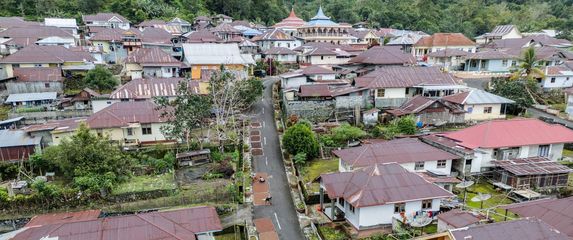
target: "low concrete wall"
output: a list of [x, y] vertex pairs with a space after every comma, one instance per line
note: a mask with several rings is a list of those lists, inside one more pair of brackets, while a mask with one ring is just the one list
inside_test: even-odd
[[92, 110], [69, 110], [67, 111], [56, 111], [36, 112], [14, 113], [9, 113], [9, 118], [24, 117], [23, 124], [40, 124], [45, 123], [50, 120], [54, 120], [67, 118], [80, 117], [86, 117], [92, 114]]
[[335, 108], [335, 100], [327, 100], [325, 101], [286, 101], [286, 108], [287, 116], [294, 114], [311, 121], [324, 121], [328, 119], [333, 115]]

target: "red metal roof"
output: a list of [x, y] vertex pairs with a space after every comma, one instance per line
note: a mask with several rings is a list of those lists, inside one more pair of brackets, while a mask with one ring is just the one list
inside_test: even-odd
[[544, 157], [533, 157], [529, 158], [522, 158], [518, 159], [504, 160], [494, 161], [493, 163], [497, 166], [515, 175], [521, 176], [532, 175], [553, 174], [568, 173], [572, 171], [572, 169], [557, 162]]
[[390, 163], [408, 163], [424, 161], [450, 160], [460, 158], [457, 156], [422, 142], [416, 138], [403, 138], [394, 140], [364, 145], [362, 146], [333, 151], [334, 154], [342, 160], [345, 164], [353, 166], [355, 168], [370, 166], [375, 164]]
[[56, 238], [60, 240], [71, 240], [75, 239], [90, 240], [118, 240], [127, 239], [150, 240], [168, 239], [191, 240], [196, 240], [195, 234], [207, 232], [221, 231], [222, 227], [215, 208], [211, 207], [196, 207], [170, 211], [146, 213], [114, 217], [102, 218], [91, 220], [75, 222], [61, 223], [29, 228], [16, 235], [12, 240], [42, 239], [48, 237]]
[[522, 219], [475, 226], [467, 228], [463, 228], [451, 230], [451, 234], [454, 240], [486, 240], [493, 239], [516, 240], [560, 240], [571, 239], [564, 234], [539, 219], [532, 218], [530, 219]]
[[42, 225], [58, 224], [97, 219], [102, 211], [99, 210], [88, 210], [84, 211], [60, 213], [46, 214], [34, 216], [24, 227], [44, 226]]
[[86, 121], [89, 127], [95, 129], [121, 127], [129, 126], [130, 123], [136, 123], [145, 124], [166, 122], [168, 120], [161, 117], [162, 111], [157, 109], [157, 105], [150, 101], [121, 101], [113, 104], [91, 115]]
[[13, 68], [13, 75], [18, 78], [18, 81], [27, 82], [59, 82], [63, 81], [62, 73], [60, 68], [58, 67], [39, 68], [33, 67], [35, 68]]
[[338, 198], [343, 198], [354, 207], [363, 207], [381, 205], [392, 203], [428, 199], [447, 198], [455, 195], [438, 186], [427, 181], [415, 173], [410, 172], [394, 162], [388, 164], [377, 164], [361, 170], [353, 172], [345, 172], [326, 174], [321, 175], [321, 181], [331, 199]]
[[443, 213], [440, 214], [436, 217], [440, 220], [445, 222], [449, 225], [453, 226], [455, 228], [459, 228], [468, 226], [477, 223], [482, 219], [477, 216], [469, 212], [464, 211], [457, 209], [453, 209], [453, 210]]
[[501, 208], [506, 209], [522, 217], [533, 217], [538, 218], [560, 231], [561, 231], [571, 237], [573, 237], [573, 215], [573, 197], [567, 197], [569, 198], [557, 199], [545, 199], [513, 204], [507, 205]]
[[386, 88], [391, 88], [412, 87], [418, 85], [457, 85], [458, 81], [452, 74], [443, 72], [437, 67], [415, 67], [393, 66], [380, 68], [361, 77], [357, 77], [355, 80], [355, 85], [359, 87], [367, 87], [371, 89]]
[[170, 97], [177, 96], [177, 89], [181, 81], [187, 81], [189, 91], [194, 94], [200, 94], [200, 85], [199, 81], [188, 81], [183, 78], [143, 78], [132, 80], [121, 86], [109, 95], [111, 99], [149, 99], [155, 97]]
[[369, 49], [348, 61], [351, 63], [374, 64], [375, 65], [410, 65], [416, 63], [416, 59], [409, 53], [405, 53], [401, 48], [401, 46], [376, 46]]
[[509, 120], [497, 120], [489, 121], [454, 132], [444, 133], [443, 136], [458, 141], [459, 145], [472, 149], [481, 148], [490, 148], [513, 147], [522, 146], [573, 142], [573, 131], [561, 125], [555, 124], [549, 124], [537, 119], [528, 119], [521, 118]]

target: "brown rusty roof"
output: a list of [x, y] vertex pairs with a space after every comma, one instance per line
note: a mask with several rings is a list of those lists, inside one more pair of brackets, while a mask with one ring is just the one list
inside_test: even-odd
[[390, 66], [389, 67], [379, 68], [361, 77], [356, 78], [355, 81], [356, 86], [361, 87], [367, 87], [371, 89], [390, 88], [411, 87], [419, 85], [457, 85], [458, 81], [453, 74], [442, 72], [438, 67], [418, 67]]
[[61, 240], [70, 240], [74, 239], [91, 240], [118, 240], [127, 239], [150, 240], [166, 239], [195, 240], [196, 234], [210, 232], [221, 231], [222, 227], [215, 208], [211, 207], [196, 207], [162, 212], [154, 212], [103, 218], [93, 220], [47, 225], [25, 229], [24, 231], [16, 235], [12, 240], [42, 239], [47, 236]]
[[121, 101], [113, 104], [91, 115], [86, 121], [89, 127], [95, 129], [124, 127], [128, 126], [132, 123], [148, 124], [155, 123], [162, 123], [167, 121], [167, 119], [161, 117], [162, 110], [159, 110], [157, 105], [150, 101]]
[[79, 118], [70, 118], [59, 120], [52, 120], [47, 122], [43, 124], [32, 125], [26, 126], [21, 129], [28, 133], [40, 131], [53, 131], [64, 132], [75, 131], [79, 125], [88, 119], [84, 117]]
[[394, 140], [360, 146], [361, 147], [356, 147], [333, 151], [334, 154], [342, 160], [345, 164], [353, 166], [355, 168], [371, 166], [375, 164], [390, 163], [398, 163], [400, 164], [426, 161], [449, 160], [460, 158], [455, 155], [442, 150], [422, 142], [416, 138], [403, 138]]
[[527, 219], [522, 219], [475, 226], [467, 228], [463, 228], [452, 230], [450, 232], [454, 240], [488, 240], [493, 239], [516, 240], [563, 240], [570, 239], [570, 237], [555, 229], [543, 221], [533, 218], [525, 218]]
[[60, 67], [36, 68], [21, 68], [13, 68], [13, 74], [17, 79], [18, 81], [27, 82], [59, 82], [63, 81], [62, 73]]
[[386, 113], [387, 112], [395, 116], [400, 116], [408, 114], [417, 113], [423, 110], [431, 105], [436, 102], [437, 102], [437, 99], [430, 99], [430, 98], [419, 95], [415, 97], [414, 97], [403, 103], [400, 107], [393, 109], [386, 110]]
[[493, 161], [494, 164], [502, 169], [511, 173], [518, 176], [536, 175], [553, 174], [564, 174], [569, 173], [573, 170], [570, 168], [557, 162], [544, 157], [531, 157], [529, 158], [523, 158], [507, 160], [503, 160]]
[[20, 25], [22, 26], [12, 27], [0, 32], [0, 38], [11, 38], [11, 43], [21, 46], [35, 45], [36, 41], [49, 37], [58, 37], [70, 39], [75, 38], [72, 34], [60, 28], [51, 26], [32, 26]]
[[222, 39], [207, 30], [200, 30], [198, 31], [192, 32], [184, 35], [187, 39], [187, 43], [213, 43], [222, 41]]
[[329, 86], [326, 84], [311, 84], [307, 85], [302, 85], [300, 86], [300, 90], [298, 94], [299, 97], [328, 97], [332, 96], [332, 92], [330, 90]]
[[181, 67], [182, 63], [158, 47], [154, 47], [150, 48], [140, 48], [130, 53], [126, 59], [126, 63], [136, 63], [142, 66], [153, 66], [151, 67], [160, 66], [168, 66]]
[[364, 52], [353, 58], [348, 62], [353, 63], [370, 64], [379, 65], [406, 65], [415, 64], [416, 62], [415, 58], [409, 53], [405, 53], [401, 48], [401, 46], [376, 46], [369, 49]]
[[121, 86], [109, 95], [111, 99], [150, 99], [156, 97], [172, 97], [177, 95], [177, 87], [181, 81], [187, 81], [189, 89], [192, 93], [197, 94], [201, 93], [199, 81], [188, 81], [182, 78], [143, 78], [132, 80]]
[[90, 55], [72, 51], [62, 46], [43, 46], [31, 45], [24, 48], [0, 60], [0, 63], [53, 63], [76, 62], [82, 62], [87, 61], [92, 62], [96, 60]]
[[84, 211], [72, 212], [58, 213], [38, 215], [34, 216], [24, 227], [30, 227], [47, 225], [56, 224], [68, 223], [73, 222], [89, 220], [93, 220], [98, 218], [101, 212], [100, 210], [88, 210]]
[[459, 228], [468, 226], [474, 224], [478, 223], [481, 219], [481, 218], [469, 212], [463, 211], [458, 209], [454, 209], [447, 212], [439, 214], [437, 217], [439, 221], [440, 220], [455, 228]]
[[235, 28], [229, 24], [227, 23], [221, 23], [215, 27], [210, 29], [211, 32], [216, 33], [234, 33], [241, 34], [241, 31]]
[[170, 44], [171, 46], [171, 40], [174, 36], [163, 28], [160, 28], [150, 27], [145, 29], [141, 32], [142, 38], [142, 42], [145, 43], [166, 44]]
[[454, 196], [453, 194], [440, 187], [425, 180], [420, 176], [415, 173], [410, 172], [398, 164], [393, 163], [387, 164], [378, 164], [353, 172], [341, 172], [321, 175], [321, 181], [328, 195], [331, 199], [338, 198], [343, 198], [354, 207], [363, 207], [381, 205], [393, 203], [427, 199], [445, 198]]
[[440, 46], [474, 46], [477, 44], [465, 36], [461, 33], [435, 33], [433, 35], [421, 38], [418, 42], [413, 45], [416, 46], [431, 47]]

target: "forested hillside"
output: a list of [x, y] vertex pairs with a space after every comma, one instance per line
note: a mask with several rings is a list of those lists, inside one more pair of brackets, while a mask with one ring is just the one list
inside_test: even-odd
[[321, 1], [327, 15], [337, 21], [352, 23], [365, 20], [373, 27], [389, 27], [425, 31], [429, 33], [438, 32], [461, 32], [472, 37], [490, 30], [497, 24], [517, 24], [522, 31], [534, 31], [546, 28], [551, 28], [565, 31], [565, 37], [569, 37], [569, 29], [573, 27], [573, 0], [551, 0], [545, 1], [521, 0], [385, 0], [307, 0], [0, 0], [0, 16], [21, 16], [35, 20], [45, 17], [79, 17], [83, 13], [91, 13], [109, 11], [120, 13], [134, 22], [152, 18], [168, 19], [177, 16], [190, 20], [199, 15], [222, 13], [238, 19], [244, 19], [269, 24], [275, 23], [286, 16], [293, 5], [299, 16], [305, 19], [312, 17]]

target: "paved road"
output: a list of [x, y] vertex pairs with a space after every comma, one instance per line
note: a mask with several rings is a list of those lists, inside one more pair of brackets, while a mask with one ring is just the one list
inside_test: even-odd
[[255, 157], [254, 164], [254, 172], [265, 172], [269, 174], [270, 193], [272, 197], [272, 206], [254, 206], [254, 219], [266, 217], [272, 219], [274, 225], [280, 239], [291, 240], [305, 239], [300, 229], [297, 213], [294, 206], [280, 151], [279, 142], [273, 115], [272, 92], [272, 85], [278, 78], [269, 78], [264, 81], [265, 88], [263, 100], [254, 105], [254, 110], [256, 114], [255, 119], [262, 123], [261, 131], [263, 150], [264, 155]]
[[554, 115], [550, 114], [534, 108], [528, 108], [527, 111], [528, 112], [530, 113], [532, 117], [537, 118], [541, 116], [553, 119], [556, 123], [557, 122], [564, 124], [569, 127], [573, 127], [573, 121], [566, 120], [558, 117]]

